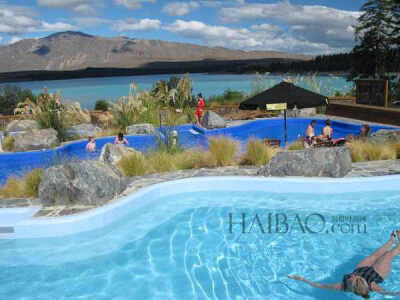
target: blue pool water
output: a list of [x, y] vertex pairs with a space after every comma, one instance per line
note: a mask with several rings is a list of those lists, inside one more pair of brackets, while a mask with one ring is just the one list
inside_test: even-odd
[[[4, 184], [8, 177], [13, 176], [20, 176], [36, 168], [49, 166], [55, 163], [60, 163], [72, 160], [89, 159], [95, 159], [99, 157], [100, 151], [104, 144], [113, 142], [114, 137], [96, 138], [98, 152], [94, 153], [89, 153], [85, 151], [87, 141], [83, 140], [70, 143], [55, 150], [50, 150], [0, 154], [0, 184]], [[249, 138], [268, 138], [284, 140], [283, 125], [283, 120], [278, 118], [276, 119], [270, 119], [254, 121], [238, 126], [212, 130], [204, 130], [196, 128], [191, 125], [176, 126], [175, 128], [178, 132], [179, 138], [179, 144], [184, 148], [192, 148], [194, 147], [207, 148], [208, 142], [208, 137], [222, 135], [231, 137], [240, 142], [243, 149]], [[288, 142], [296, 141], [299, 136], [303, 136], [307, 127], [311, 119], [294, 118], [287, 121]], [[157, 136], [143, 135], [141, 136], [127, 136], [130, 146], [140, 151], [145, 152], [155, 148], [157, 144]], [[332, 126], [334, 130], [334, 138], [345, 137], [350, 134], [357, 135], [360, 130], [360, 125], [341, 122], [333, 121]], [[315, 128], [317, 134], [320, 134], [324, 125], [324, 120], [318, 120]], [[393, 128], [386, 126], [371, 126], [371, 132], [385, 128]]]
[[[92, 231], [61, 237], [11, 240], [0, 240], [0, 299], [17, 300], [29, 300], [88, 299], [92, 300], [125, 299], [302, 299], [310, 300], [359, 299], [349, 294], [318, 290], [299, 282], [289, 280], [286, 275], [297, 274], [312, 280], [326, 282], [339, 282], [344, 274], [351, 272], [359, 261], [370, 254], [388, 240], [392, 230], [400, 227], [400, 193], [399, 176], [388, 176], [381, 180], [367, 179], [325, 180], [280, 180], [258, 179], [257, 188], [251, 179], [238, 180], [231, 178], [193, 180], [167, 186], [145, 193], [122, 208], [124, 216], [114, 220], [106, 227]], [[398, 290], [400, 278], [400, 257], [393, 261], [393, 273], [381, 286], [388, 290]], [[347, 225], [350, 221], [336, 221], [337, 216], [358, 217], [358, 221], [351, 221], [360, 225], [351, 231]], [[265, 231], [258, 225], [250, 226], [257, 215]], [[308, 226], [309, 231], [302, 231], [296, 218]], [[245, 214], [245, 234], [239, 223]], [[271, 232], [268, 231], [268, 215], [272, 215]], [[67, 226], [81, 226], [69, 220]], [[289, 227], [282, 226], [284, 216]], [[35, 234], [36, 226], [31, 226], [31, 233]], [[375, 295], [371, 299], [382, 299]]]
[[[44, 87], [48, 88], [49, 92], [61, 92], [64, 99], [79, 101], [84, 108], [92, 109], [94, 107], [96, 100], [105, 99], [115, 101], [120, 97], [129, 94], [129, 85], [133, 82], [137, 83], [141, 90], [146, 90], [151, 89], [155, 82], [161, 79], [166, 81], [172, 76], [183, 76], [167, 74], [165, 75], [153, 75], [137, 76], [92, 78], [61, 80], [11, 83], [22, 87], [31, 89], [36, 93], [42, 92]], [[241, 91], [249, 94], [253, 89], [254, 75], [244, 74], [237, 75], [229, 74], [190, 74], [189, 78], [193, 80], [193, 94], [201, 93], [206, 97], [223, 94], [226, 89]], [[328, 96], [333, 95], [335, 91], [346, 92], [352, 87], [353, 82], [347, 82], [344, 77], [326, 76], [316, 76], [316, 85], [321, 87], [318, 92]], [[265, 76], [264, 87], [266, 88], [278, 83], [288, 76], [269, 75]], [[298, 85], [310, 89], [311, 76], [302, 76], [303, 79], [298, 82]], [[291, 77], [296, 79], [296, 76]]]

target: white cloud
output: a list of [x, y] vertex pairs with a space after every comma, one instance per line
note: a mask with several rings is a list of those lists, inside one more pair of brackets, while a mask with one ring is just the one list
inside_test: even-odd
[[5, 5], [0, 3], [0, 33], [8, 34], [10, 35], [21, 34], [31, 32], [48, 32], [55, 31], [74, 30], [77, 28], [70, 24], [61, 22], [51, 23], [46, 22], [41, 20], [36, 16], [34, 11], [20, 6], [15, 6]]
[[13, 36], [8, 42], [8, 44], [13, 44], [23, 39], [17, 36]]
[[139, 9], [142, 7], [142, 3], [148, 2], [149, 3], [154, 3], [157, 1], [155, 0], [114, 0], [115, 3], [119, 5], [123, 6], [130, 9]]
[[85, 14], [95, 14], [96, 12], [96, 8], [102, 4], [98, 1], [92, 0], [37, 0], [38, 5], [47, 7], [64, 9], [73, 11], [78, 13]]
[[73, 19], [76, 24], [80, 27], [95, 27], [104, 24], [108, 24], [112, 23], [112, 21], [108, 19], [101, 18], [95, 17], [77, 17]]
[[356, 24], [357, 20], [361, 12], [340, 10], [330, 7], [318, 5], [292, 5], [289, 0], [285, 0], [277, 3], [263, 4], [249, 4], [237, 7], [227, 7], [221, 8], [221, 20], [225, 22], [237, 22], [243, 20], [272, 20], [288, 26], [291, 33], [299, 39], [313, 43], [324, 44], [333, 49], [351, 48], [354, 43], [354, 37], [352, 25]]
[[147, 31], [156, 30], [160, 29], [161, 25], [161, 24], [160, 20], [154, 19], [150, 19], [146, 18], [144, 19], [138, 20], [130, 19], [122, 21], [117, 22], [114, 26], [114, 30], [119, 32], [126, 31]]
[[261, 24], [257, 25], [253, 25], [252, 24], [251, 29], [258, 31], [271, 32], [276, 32], [281, 31], [278, 26], [269, 24]]
[[173, 23], [164, 27], [164, 29], [187, 38], [196, 39], [209, 46], [216, 46], [247, 50], [267, 50], [316, 54], [332, 52], [334, 50], [324, 43], [311, 42], [295, 38], [285, 34], [277, 27], [266, 26], [267, 24], [258, 25], [251, 29], [243, 28], [235, 28], [224, 26], [220, 26], [208, 25], [202, 22], [196, 21], [188, 21], [178, 20]]
[[166, 14], [173, 16], [181, 16], [185, 15], [189, 13], [193, 10], [199, 8], [200, 4], [199, 3], [194, 1], [189, 1], [191, 2], [172, 2], [165, 5], [162, 11]]

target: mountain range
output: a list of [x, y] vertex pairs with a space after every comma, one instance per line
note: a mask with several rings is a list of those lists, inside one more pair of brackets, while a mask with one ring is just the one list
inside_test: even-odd
[[204, 62], [210, 65], [214, 62], [271, 60], [278, 61], [311, 60], [313, 56], [271, 51], [249, 51], [235, 50], [219, 47], [209, 47], [191, 44], [153, 40], [136, 39], [125, 37], [113, 37], [109, 38], [91, 35], [80, 32], [73, 32], [69, 31], [56, 33], [40, 39], [25, 39], [12, 44], [0, 47], [0, 73], [27, 71], [63, 71], [82, 70], [90, 68], [101, 69], [113, 68], [118, 69], [125, 69], [144, 68], [162, 63], [169, 65], [178, 62]]

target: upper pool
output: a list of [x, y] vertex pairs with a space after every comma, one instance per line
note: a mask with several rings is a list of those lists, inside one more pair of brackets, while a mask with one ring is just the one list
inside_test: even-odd
[[[10, 221], [16, 232], [7, 239], [0, 239], [0, 299], [14, 300], [81, 299], [99, 300], [164, 299], [300, 299], [312, 300], [358, 299], [348, 294], [314, 289], [304, 284], [289, 280], [286, 275], [298, 274], [315, 281], [339, 282], [344, 274], [352, 271], [359, 260], [370, 254], [388, 240], [392, 230], [400, 227], [400, 176], [384, 176], [375, 178], [327, 179], [218, 177], [188, 179], [155, 185], [101, 208], [74, 216], [45, 219], [30, 219]], [[398, 289], [400, 277], [400, 259], [394, 259], [392, 274], [381, 286], [388, 290]], [[372, 299], [382, 299], [379, 295]]]
[[[8, 177], [13, 176], [20, 176], [34, 168], [45, 167], [55, 163], [66, 161], [73, 159], [91, 159], [98, 158], [101, 149], [104, 144], [113, 142], [114, 137], [96, 138], [98, 152], [94, 153], [86, 153], [85, 148], [87, 141], [83, 140], [69, 143], [62, 146], [57, 149], [16, 153], [0, 153], [0, 184], [4, 184]], [[231, 137], [237, 140], [244, 146], [250, 137], [262, 138], [284, 139], [283, 126], [283, 119], [275, 118], [277, 119], [266, 119], [249, 122], [242, 125], [222, 129], [208, 130], [200, 129], [191, 125], [176, 126], [175, 128], [178, 132], [180, 145], [185, 148], [198, 147], [206, 148], [208, 143], [207, 138], [211, 136], [223, 135]], [[305, 131], [311, 120], [303, 118], [288, 118], [287, 123], [288, 141], [291, 142], [296, 140], [299, 136], [303, 136]], [[136, 149], [144, 152], [156, 147], [157, 141], [156, 135], [142, 135], [140, 136], [128, 136], [127, 138], [131, 146]], [[333, 121], [332, 126], [334, 130], [334, 138], [345, 137], [350, 134], [357, 135], [360, 130], [360, 125], [342, 122]], [[324, 120], [317, 120], [316, 133], [320, 134], [324, 125]], [[394, 127], [384, 126], [371, 126], [371, 133], [381, 129], [388, 129]]]

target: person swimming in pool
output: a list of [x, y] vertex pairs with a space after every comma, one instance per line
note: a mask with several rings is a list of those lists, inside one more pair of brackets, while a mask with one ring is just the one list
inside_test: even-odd
[[[314, 287], [322, 289], [351, 292], [366, 299], [370, 298], [369, 293], [371, 291], [390, 296], [400, 296], [400, 292], [391, 292], [383, 290], [378, 284], [382, 283], [391, 273], [391, 265], [394, 258], [400, 254], [400, 229], [396, 233], [392, 232], [390, 239], [384, 245], [371, 255], [360, 262], [352, 273], [344, 275], [341, 283], [326, 284], [313, 282], [300, 276], [294, 275], [287, 276], [292, 279], [302, 281]], [[396, 234], [398, 239], [397, 245], [391, 249], [390, 249], [396, 240]]]

